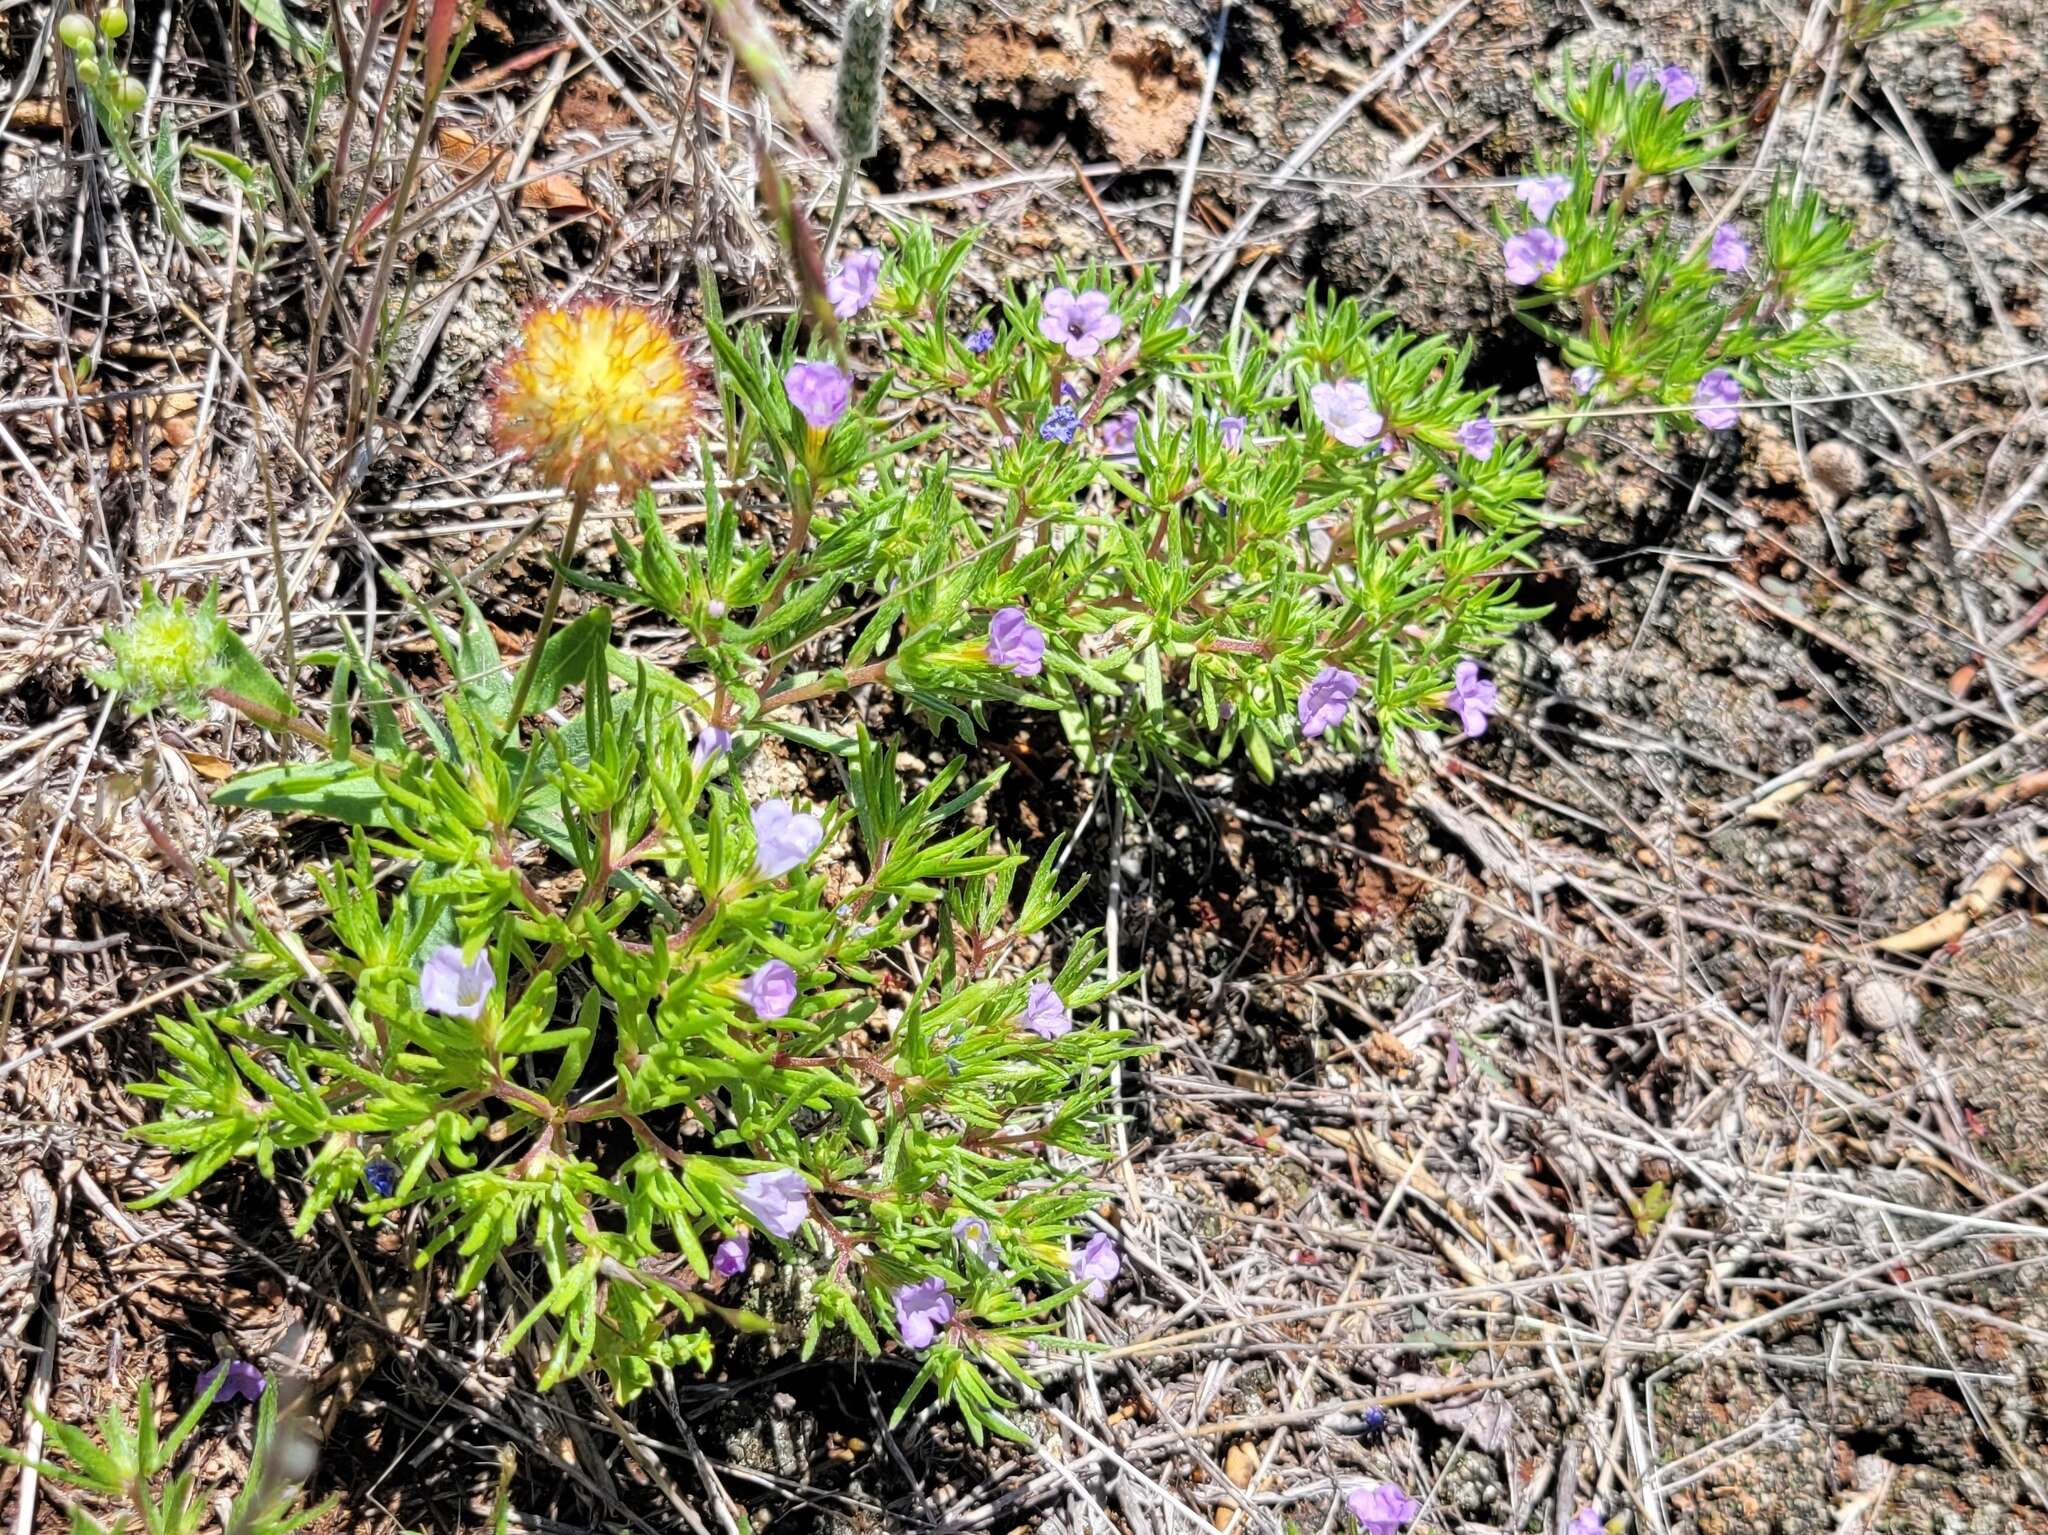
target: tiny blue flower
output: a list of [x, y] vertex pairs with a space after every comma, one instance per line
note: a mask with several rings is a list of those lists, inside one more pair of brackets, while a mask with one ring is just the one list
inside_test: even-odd
[[995, 334], [991, 326], [984, 324], [973, 331], [965, 338], [964, 345], [969, 352], [978, 356], [987, 353], [994, 344]]
[[1080, 414], [1070, 405], [1064, 403], [1055, 407], [1042, 424], [1039, 433], [1042, 440], [1070, 444], [1080, 426]]
[[364, 1166], [364, 1178], [372, 1190], [379, 1198], [388, 1199], [394, 1195], [399, 1181], [400, 1169], [392, 1160], [377, 1157]]

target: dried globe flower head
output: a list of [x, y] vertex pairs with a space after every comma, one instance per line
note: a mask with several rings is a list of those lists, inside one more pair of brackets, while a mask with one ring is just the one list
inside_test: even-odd
[[496, 445], [530, 460], [544, 478], [582, 499], [607, 482], [629, 494], [677, 464], [696, 426], [699, 390], [696, 374], [668, 323], [647, 309], [629, 304], [588, 301], [561, 308], [535, 308], [524, 320], [518, 345], [499, 370], [493, 405]]

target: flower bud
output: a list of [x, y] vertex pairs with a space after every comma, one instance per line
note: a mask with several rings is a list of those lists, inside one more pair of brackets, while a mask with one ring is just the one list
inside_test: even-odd
[[108, 6], [99, 13], [98, 23], [101, 34], [109, 40], [116, 40], [123, 36], [128, 29], [128, 16], [125, 10], [119, 6]]
[[60, 42], [75, 52], [85, 52], [93, 46], [93, 31], [91, 22], [82, 14], [73, 12], [66, 15], [59, 21], [57, 31]]
[[125, 113], [140, 112], [147, 100], [146, 87], [138, 78], [128, 75], [122, 75], [115, 90], [115, 104]]
[[81, 84], [89, 87], [96, 86], [102, 78], [102, 72], [96, 59], [89, 55], [84, 55], [77, 58], [76, 71]]
[[842, 16], [841, 55], [834, 104], [834, 127], [845, 162], [855, 167], [864, 162], [878, 147], [883, 84], [889, 62], [892, 20], [889, 0], [851, 0]]

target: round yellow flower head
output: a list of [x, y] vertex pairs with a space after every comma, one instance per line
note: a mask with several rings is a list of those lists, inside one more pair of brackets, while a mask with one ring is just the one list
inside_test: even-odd
[[585, 497], [601, 484], [613, 483], [626, 495], [677, 464], [696, 425], [699, 382], [670, 326], [645, 307], [588, 300], [564, 308], [534, 308], [524, 320], [518, 345], [499, 369], [493, 403], [494, 437], [500, 450], [518, 453], [532, 462], [546, 480]]

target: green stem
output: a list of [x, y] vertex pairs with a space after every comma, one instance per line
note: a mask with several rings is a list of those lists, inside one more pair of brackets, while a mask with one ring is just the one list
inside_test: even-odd
[[[589, 489], [578, 488], [573, 494], [571, 509], [550, 583], [546, 593], [540, 624], [533, 644], [522, 666], [506, 721], [506, 738], [514, 734], [538, 673], [539, 665], [556, 618], [568, 563], [573, 556], [581, 526], [590, 504], [591, 496]], [[522, 771], [521, 788], [522, 793], [527, 775]], [[515, 805], [520, 796], [515, 794]]]

